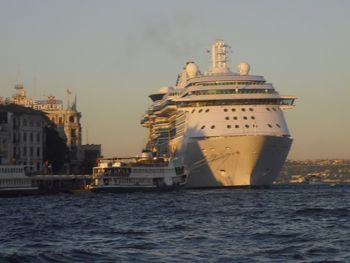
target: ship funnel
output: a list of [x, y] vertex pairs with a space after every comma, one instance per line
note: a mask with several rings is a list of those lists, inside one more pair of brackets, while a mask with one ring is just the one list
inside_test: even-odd
[[227, 65], [228, 58], [227, 54], [228, 50], [230, 47], [224, 43], [225, 42], [221, 39], [217, 39], [214, 43], [211, 48], [212, 58], [212, 67], [211, 72], [214, 73], [227, 73], [231, 71]]

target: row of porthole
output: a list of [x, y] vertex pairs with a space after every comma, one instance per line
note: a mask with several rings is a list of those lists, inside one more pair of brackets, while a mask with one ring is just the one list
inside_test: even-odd
[[[277, 109], [273, 107], [270, 109], [270, 108], [267, 107], [266, 109], [267, 111], [271, 111], [271, 109], [274, 111], [277, 111]], [[247, 110], [245, 108], [241, 108], [241, 112], [242, 110], [243, 112]], [[204, 110], [202, 109], [200, 109], [199, 108], [198, 113], [200, 113]], [[237, 110], [234, 108], [232, 108], [231, 111], [234, 112]], [[254, 111], [254, 109], [253, 108], [249, 108], [249, 111]], [[226, 108], [225, 107], [224, 112], [228, 112], [228, 109]], [[209, 112], [211, 110], [207, 109], [206, 108], [205, 112]], [[190, 112], [193, 113], [195, 112], [195, 109], [194, 109]]]
[[[252, 125], [253, 128], [257, 128], [259, 126], [255, 124]], [[270, 124], [267, 124], [268, 127], [272, 128], [274, 127]], [[250, 126], [247, 124], [245, 124], [245, 128], [249, 128]], [[215, 127], [215, 125], [213, 125], [209, 128], [212, 129], [216, 128]], [[233, 125], [231, 126], [232, 125], [227, 125], [227, 128], [229, 128], [233, 127]], [[279, 128], [280, 128], [282, 127], [278, 124], [275, 125]], [[239, 128], [239, 125], [234, 125], [235, 128]], [[203, 129], [205, 128], [205, 125], [204, 125], [200, 128]]]
[[271, 111], [272, 108], [273, 111], [277, 111], [277, 109], [273, 107], [270, 109], [270, 108], [267, 107], [266, 109], [267, 111]]
[[[235, 116], [234, 115], [233, 120], [237, 120], [238, 118], [239, 117]], [[243, 119], [246, 120], [249, 118], [247, 116], [243, 116]], [[225, 120], [229, 120], [231, 118], [227, 116], [226, 115]], [[255, 120], [255, 116], [251, 116], [251, 119], [254, 120]]]
[[[242, 110], [243, 112], [247, 110], [245, 108], [241, 108], [241, 112]], [[234, 108], [232, 108], [231, 111], [234, 112], [237, 110]], [[249, 111], [254, 111], [254, 109], [253, 108], [249, 108]], [[228, 109], [226, 108], [225, 107], [224, 112], [228, 112]]]

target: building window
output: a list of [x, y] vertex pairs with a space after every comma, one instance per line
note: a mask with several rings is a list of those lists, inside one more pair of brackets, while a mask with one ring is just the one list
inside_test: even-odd
[[245, 116], [242, 118], [245, 120], [247, 120], [247, 117]]
[[33, 142], [33, 133], [31, 131], [30, 136], [30, 142]]
[[33, 147], [30, 147], [30, 157], [33, 157]]
[[27, 156], [27, 149], [24, 145], [23, 150], [23, 156]]
[[234, 108], [232, 108], [232, 112], [235, 112], [237, 110]]
[[239, 119], [235, 116], [232, 118], [235, 120]]
[[249, 125], [246, 124], [245, 127], [248, 128], [249, 128]]
[[74, 138], [76, 137], [76, 129], [71, 129], [71, 137]]
[[249, 111], [253, 111], [253, 108], [249, 108]]
[[245, 108], [243, 108], [240, 110], [244, 112], [245, 110]]
[[61, 117], [59, 117], [59, 124], [63, 124], [63, 118]]
[[227, 112], [229, 110], [225, 108], [224, 111], [225, 112]]
[[229, 120], [229, 117], [225, 117], [226, 120]]
[[39, 131], [36, 135], [36, 141], [39, 142], [40, 142], [40, 135]]
[[37, 147], [36, 151], [37, 155], [37, 157], [40, 157], [40, 147]]
[[0, 123], [8, 123], [8, 121], [7, 112], [0, 112]]
[[253, 116], [251, 116], [251, 119], [254, 120], [256, 118]]
[[27, 126], [27, 120], [25, 119], [23, 119], [23, 126]]
[[235, 125], [235, 128], [239, 128], [239, 125]]
[[73, 123], [74, 123], [74, 116], [70, 116], [69, 119], [70, 122]]
[[227, 128], [231, 128], [231, 125], [227, 125]]
[[23, 134], [23, 140], [25, 143], [27, 139], [27, 135], [25, 131]]

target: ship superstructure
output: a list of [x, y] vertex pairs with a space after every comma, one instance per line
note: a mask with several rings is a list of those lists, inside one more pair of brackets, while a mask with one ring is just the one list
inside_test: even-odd
[[260, 186], [271, 185], [278, 175], [291, 147], [292, 141], [284, 116], [283, 110], [294, 107], [295, 96], [282, 96], [276, 91], [271, 83], [266, 82], [263, 76], [249, 75], [250, 67], [248, 63], [239, 63], [238, 68], [238, 73], [234, 73], [229, 69], [227, 56], [229, 47], [220, 39], [215, 41], [211, 48], [212, 64], [208, 72], [202, 74], [194, 62], [188, 62], [182, 71], [178, 76], [175, 87], [162, 87], [159, 92], [149, 95], [153, 102], [144, 115], [141, 121], [141, 125], [148, 128], [149, 136], [146, 148], [158, 156], [166, 156], [185, 163], [189, 169], [189, 176], [186, 187], [192, 188], [236, 186]]

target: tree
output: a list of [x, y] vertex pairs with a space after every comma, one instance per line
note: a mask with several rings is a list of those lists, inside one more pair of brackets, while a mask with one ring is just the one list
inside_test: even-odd
[[46, 128], [45, 126], [46, 140], [44, 150], [44, 160], [51, 164], [52, 166], [52, 172], [55, 173], [59, 172], [63, 167], [65, 162], [68, 155], [68, 149], [64, 141], [59, 135], [56, 129], [56, 125], [52, 123], [50, 123]]

